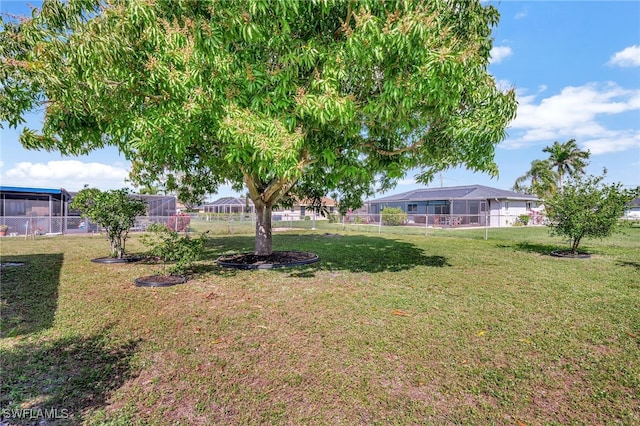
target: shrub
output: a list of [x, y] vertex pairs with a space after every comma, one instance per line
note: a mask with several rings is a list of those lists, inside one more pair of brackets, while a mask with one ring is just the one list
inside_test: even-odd
[[165, 269], [167, 263], [174, 263], [167, 270], [173, 274], [183, 274], [194, 262], [200, 258], [204, 245], [205, 233], [196, 238], [191, 237], [188, 234], [182, 235], [175, 231], [167, 228], [164, 224], [156, 223], [151, 225], [147, 229], [147, 234], [143, 235], [142, 242], [150, 248], [149, 254], [158, 258], [165, 264]]
[[394, 226], [402, 225], [406, 223], [407, 219], [407, 214], [403, 212], [401, 208], [387, 207], [381, 211], [383, 225]]
[[522, 214], [518, 216], [514, 223], [514, 226], [527, 226], [530, 220], [530, 216], [526, 214]]

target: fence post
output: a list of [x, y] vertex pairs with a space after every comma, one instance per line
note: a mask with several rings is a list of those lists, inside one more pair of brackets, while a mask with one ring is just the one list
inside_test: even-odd
[[429, 235], [428, 234], [428, 219], [429, 221], [428, 215], [425, 215], [425, 236]]
[[379, 223], [379, 234], [381, 234], [382, 222], [382, 215], [380, 212]]
[[485, 240], [488, 240], [488, 230], [490, 217], [488, 212], [486, 213], [485, 214]]

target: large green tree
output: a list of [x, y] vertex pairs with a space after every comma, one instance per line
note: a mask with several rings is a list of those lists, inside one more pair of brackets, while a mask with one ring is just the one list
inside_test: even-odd
[[107, 145], [116, 146], [134, 164], [132, 176], [139, 185], [174, 171], [196, 192], [212, 194], [221, 183], [230, 182], [238, 190], [245, 186], [257, 209], [256, 254], [271, 254], [271, 208], [285, 196], [319, 199], [322, 195], [336, 194], [342, 209], [357, 206], [366, 195], [390, 187], [410, 169], [420, 168], [419, 180], [426, 182], [440, 171], [457, 165], [497, 175], [494, 153], [517, 109], [514, 90], [502, 91], [487, 70], [492, 44], [491, 31], [500, 18], [496, 9], [479, 1], [281, 0], [182, 0], [45, 0], [41, 11], [19, 23], [3, 22], [0, 37], [0, 118], [15, 126], [27, 111], [44, 105], [45, 117], [41, 131], [25, 130], [21, 140], [26, 148], [56, 150], [66, 154], [82, 154]]
[[563, 143], [556, 141], [550, 146], [544, 147], [543, 152], [549, 153], [549, 158], [548, 160], [557, 173], [558, 179], [558, 187], [562, 189], [564, 176], [567, 175], [571, 177], [576, 178], [584, 174], [591, 152], [579, 149], [575, 139], [571, 139]]

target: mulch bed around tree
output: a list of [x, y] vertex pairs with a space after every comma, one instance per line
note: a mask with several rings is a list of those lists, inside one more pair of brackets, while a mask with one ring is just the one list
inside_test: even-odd
[[139, 256], [126, 256], [122, 258], [108, 257], [104, 257], [92, 259], [91, 258], [91, 262], [98, 263], [110, 264], [121, 263], [128, 263], [140, 261], [143, 258]]
[[306, 265], [319, 261], [319, 257], [315, 253], [294, 251], [277, 251], [267, 256], [260, 256], [253, 253], [242, 253], [222, 256], [218, 258], [216, 262], [221, 266], [230, 268], [243, 269], [266, 269]]
[[186, 282], [186, 277], [179, 275], [152, 275], [135, 279], [136, 286], [141, 287], [164, 287], [171, 286], [179, 284]]
[[555, 257], [567, 258], [580, 259], [587, 259], [591, 257], [591, 255], [587, 253], [583, 252], [577, 252], [576, 254], [572, 254], [570, 250], [558, 250], [550, 252], [552, 253], [550, 254]]

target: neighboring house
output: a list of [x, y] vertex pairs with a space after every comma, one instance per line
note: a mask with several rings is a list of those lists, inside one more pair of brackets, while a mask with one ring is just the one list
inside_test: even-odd
[[629, 205], [628, 208], [625, 213], [625, 218], [637, 220], [640, 220], [640, 198], [635, 198], [637, 199], [632, 200]]
[[202, 208], [202, 212], [206, 214], [237, 214], [248, 213], [250, 214], [254, 212], [254, 207], [253, 203], [250, 199], [238, 197], [223, 197], [213, 202], [203, 204]]
[[159, 195], [137, 194], [131, 194], [131, 197], [142, 199], [146, 204], [147, 216], [151, 217], [162, 216], [171, 216], [177, 214], [177, 198], [173, 195]]
[[409, 223], [418, 223], [437, 226], [506, 226], [514, 224], [520, 214], [532, 214], [538, 210], [539, 199], [535, 196], [478, 185], [434, 188], [424, 188], [372, 200], [366, 203], [370, 215], [377, 215], [386, 207], [399, 207], [407, 214]]
[[[132, 193], [128, 195], [132, 198], [140, 199], [144, 201], [146, 205], [146, 215], [151, 218], [154, 217], [163, 216], [162, 217], [175, 215], [177, 211], [177, 198], [173, 195], [160, 195], [138, 194]], [[69, 210], [69, 216], [80, 216], [80, 212], [76, 210]], [[69, 192], [72, 201], [78, 192]]]
[[[253, 214], [255, 210], [252, 200], [240, 197], [223, 197], [211, 203], [208, 203], [202, 206], [204, 214], [239, 214], [244, 213]], [[299, 220], [311, 214], [311, 202], [303, 201], [298, 201], [290, 208], [275, 208], [272, 212], [272, 216], [273, 220]], [[322, 197], [322, 205], [327, 208], [328, 213], [333, 213], [336, 208], [336, 201], [329, 198]], [[319, 219], [324, 218], [320, 215], [316, 216]]]
[[[56, 189], [0, 186], [0, 213], [1, 223], [9, 226], [8, 233], [22, 234], [29, 233], [52, 233], [85, 232], [98, 229], [89, 225], [80, 216], [80, 212], [69, 207], [77, 192], [69, 192], [62, 188]], [[147, 204], [147, 214], [150, 218], [169, 216], [176, 214], [176, 196], [130, 194], [131, 196], [145, 200]]]
[[[273, 220], [301, 220], [306, 216], [312, 216], [315, 214], [315, 219], [327, 219], [329, 218], [319, 213], [315, 213], [312, 209], [312, 202], [308, 200], [303, 200], [301, 201], [296, 201], [291, 208], [282, 208], [274, 209], [272, 216]], [[336, 201], [327, 197], [322, 197], [321, 203], [324, 209], [325, 207], [327, 213], [332, 214], [336, 211], [337, 207]]]
[[8, 233], [24, 234], [25, 232], [52, 233], [61, 233], [64, 229], [63, 217], [68, 215], [68, 207], [72, 197], [65, 189], [36, 188], [5, 186], [0, 186], [0, 217], [2, 217], [2, 223], [9, 226]]

